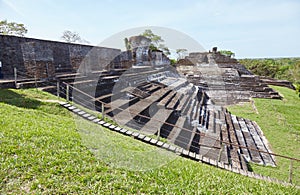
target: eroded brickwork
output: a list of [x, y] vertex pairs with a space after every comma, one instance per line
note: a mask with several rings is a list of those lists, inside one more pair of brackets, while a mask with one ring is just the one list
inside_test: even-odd
[[[13, 77], [14, 71], [15, 66], [19, 72], [32, 77], [43, 78], [53, 77], [56, 73], [75, 72], [79, 69], [80, 64], [84, 62], [84, 67], [82, 71], [86, 72], [96, 70], [100, 70], [109, 63], [122, 52], [118, 49], [116, 49], [101, 47], [92, 47], [94, 46], [76, 44], [52, 41], [29, 38], [12, 36], [0, 35], [0, 60], [2, 63], [2, 72], [5, 78]], [[87, 55], [88, 59], [84, 60]]]

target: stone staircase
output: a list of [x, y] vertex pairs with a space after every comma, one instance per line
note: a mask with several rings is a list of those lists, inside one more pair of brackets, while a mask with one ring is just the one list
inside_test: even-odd
[[245, 102], [250, 101], [250, 98], [262, 98], [277, 99], [281, 99], [281, 96], [275, 91], [272, 88], [268, 87], [267, 83], [262, 80], [257, 76], [251, 74], [243, 65], [237, 63], [235, 64], [212, 64], [214, 65], [204, 64], [195, 66], [195, 65], [186, 66], [182, 65], [177, 67], [178, 71], [185, 75], [188, 81], [200, 87], [205, 90], [213, 102], [219, 105], [228, 105], [235, 104], [241, 102]]
[[[168, 140], [172, 143], [183, 149], [212, 160], [244, 170], [248, 170], [247, 162], [252, 162], [264, 165], [276, 166], [274, 158], [270, 154], [270, 150], [261, 130], [255, 122], [232, 115], [223, 107], [215, 104], [210, 98], [206, 90], [201, 87], [197, 87], [189, 82], [184, 78], [167, 68], [161, 69], [157, 69], [149, 67], [144, 67], [140, 68], [125, 70], [119, 75], [107, 72], [95, 73], [88, 77], [80, 76], [78, 80], [65, 77], [61, 80], [67, 81], [70, 85], [76, 87], [90, 96], [81, 96], [70, 91], [70, 95], [72, 100], [77, 103], [90, 108], [94, 108], [110, 117], [120, 125], [135, 129], [146, 135], [157, 135]], [[61, 92], [63, 97], [65, 87], [62, 87]], [[92, 88], [94, 93], [89, 93]]]

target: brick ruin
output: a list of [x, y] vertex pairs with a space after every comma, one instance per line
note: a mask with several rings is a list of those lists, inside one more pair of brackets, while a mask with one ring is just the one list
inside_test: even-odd
[[[169, 59], [160, 51], [149, 52], [149, 45], [145, 45], [144, 47], [137, 47], [133, 48], [133, 51], [127, 51], [123, 52], [119, 49], [101, 47], [52, 41], [29, 38], [3, 35], [0, 35], [0, 60], [2, 63], [2, 73], [5, 78], [12, 78], [14, 74], [14, 67], [17, 68], [18, 72], [29, 77], [44, 78], [50, 78], [54, 77], [58, 74], [80, 72], [86, 74], [93, 71], [98, 71], [107, 68], [115, 69], [118, 68], [130, 68], [133, 64], [146, 65], [155, 65], [170, 64]], [[132, 38], [132, 42], [134, 42], [134, 38]]]
[[[242, 169], [248, 170], [247, 162], [252, 162], [264, 165], [276, 166], [275, 160], [271, 153], [268, 143], [259, 126], [253, 121], [233, 115], [223, 106], [243, 101], [248, 101], [252, 97], [274, 98], [279, 99], [279, 95], [258, 77], [252, 74], [242, 65], [232, 58], [222, 55], [217, 51], [201, 53], [191, 53], [183, 59], [174, 67], [170, 66], [170, 60], [160, 51], [149, 51], [149, 41], [138, 36], [132, 38], [131, 41], [134, 47], [129, 51], [121, 51], [117, 49], [98, 47], [93, 48], [90, 46], [0, 35], [1, 46], [0, 59], [3, 64], [3, 75], [12, 75], [14, 66], [28, 74], [34, 74], [41, 78], [53, 78], [55, 83], [47, 82], [47, 86], [43, 86], [44, 91], [57, 93], [56, 81], [65, 82], [91, 96], [86, 96], [73, 90], [70, 95], [73, 101], [84, 106], [104, 113], [119, 124], [138, 130], [142, 133], [152, 135], [157, 135], [182, 148], [216, 161]], [[59, 91], [61, 96], [66, 96], [66, 88], [62, 84]], [[31, 86], [25, 83], [20, 83], [20, 87]]]
[[[115, 121], [120, 125], [134, 129], [145, 135], [157, 135], [182, 148], [199, 155], [205, 158], [220, 162], [244, 170], [248, 170], [248, 162], [253, 162], [263, 165], [276, 166], [275, 160], [271, 153], [268, 143], [257, 123], [231, 114], [226, 108], [214, 103], [203, 89], [189, 82], [172, 67], [168, 66], [157, 68], [150, 66], [144, 66], [123, 70], [116, 70], [113, 75], [108, 71], [97, 72], [93, 73], [96, 79], [86, 79], [82, 77], [74, 80], [68, 80], [69, 84], [87, 93], [94, 92], [95, 99], [73, 91], [72, 100], [77, 103], [104, 113]], [[64, 96], [65, 86], [60, 89]], [[71, 78], [60, 78], [65, 81]], [[102, 101], [104, 106], [102, 111]]]
[[[223, 55], [214, 48], [213, 52], [191, 53], [183, 59], [179, 61], [176, 67], [179, 72], [185, 75], [190, 82], [198, 86], [201, 86], [207, 93], [212, 100], [219, 105], [228, 105], [248, 101], [252, 98], [264, 98], [281, 99], [280, 95], [267, 85], [270, 84], [258, 76], [254, 75], [235, 59], [228, 56]], [[278, 82], [282, 84], [282, 81]]]
[[110, 63], [114, 57], [119, 55], [121, 51], [117, 49], [108, 48], [68, 43], [43, 40], [21, 37], [0, 35], [0, 60], [2, 63], [2, 71], [4, 78], [11, 78], [14, 74], [14, 66], [20, 72], [30, 77], [45, 78], [54, 77], [56, 74], [63, 73], [77, 72], [80, 65], [87, 55], [90, 55], [90, 59], [93, 59], [93, 62], [87, 62], [90, 71], [97, 70], [99, 69], [99, 62]]

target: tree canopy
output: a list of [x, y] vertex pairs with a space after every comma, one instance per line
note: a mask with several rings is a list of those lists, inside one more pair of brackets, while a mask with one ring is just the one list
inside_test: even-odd
[[9, 22], [6, 20], [2, 20], [4, 21], [0, 21], [0, 34], [5, 35], [9, 35], [24, 36], [28, 31], [24, 24], [13, 22]]
[[178, 58], [178, 60], [184, 58], [184, 55], [185, 57], [188, 53], [188, 50], [183, 48], [179, 48], [181, 49], [176, 49], [176, 53], [178, 56], [177, 60]]
[[[171, 53], [169, 49], [164, 43], [164, 41], [161, 36], [154, 34], [151, 29], [147, 29], [139, 36], [143, 36], [151, 40], [151, 44], [149, 46], [150, 50], [160, 50], [166, 55], [170, 55]], [[128, 38], [124, 38], [124, 41], [126, 49], [128, 50], [132, 49]]]
[[155, 47], [158, 47], [161, 42], [165, 42], [164, 41], [161, 37], [162, 36], [155, 35], [150, 29], [146, 29], [142, 34], [139, 34], [150, 39], [152, 43]]
[[152, 30], [148, 29], [147, 29], [141, 34], [140, 35], [150, 39], [151, 40], [150, 49], [154, 50], [158, 49], [156, 50], [162, 50], [165, 55], [169, 55], [171, 54], [169, 49], [166, 45], [165, 47], [164, 41], [161, 36], [157, 35], [152, 32]]
[[229, 50], [220, 50], [220, 53], [226, 56], [231, 57], [235, 57], [235, 53]]
[[244, 65], [253, 73], [257, 75], [279, 79], [287, 80], [293, 83], [296, 87], [298, 92], [300, 92], [300, 58], [278, 58], [276, 59], [268, 58], [266, 59], [240, 59], [239, 62]]
[[68, 30], [67, 30], [65, 31], [64, 31], [62, 36], [61, 37], [63, 40], [69, 43], [81, 42], [80, 41], [82, 40], [80, 36], [77, 32], [72, 32]]

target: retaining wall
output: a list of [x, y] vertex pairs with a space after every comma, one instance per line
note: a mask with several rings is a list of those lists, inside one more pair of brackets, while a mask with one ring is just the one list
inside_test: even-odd
[[[107, 65], [117, 56], [121, 53], [121, 50], [117, 49], [101, 47], [93, 47], [95, 46], [77, 44], [53, 41], [22, 37], [4, 35], [0, 35], [0, 60], [2, 63], [2, 72], [5, 78], [13, 77], [14, 71], [14, 67], [16, 67], [18, 71], [30, 76], [35, 76], [38, 78], [45, 78], [54, 76], [56, 73], [71, 72], [76, 72], [82, 62], [81, 72], [87, 72], [95, 70], [100, 70]], [[88, 58], [84, 58], [87, 56], [88, 54]]]

